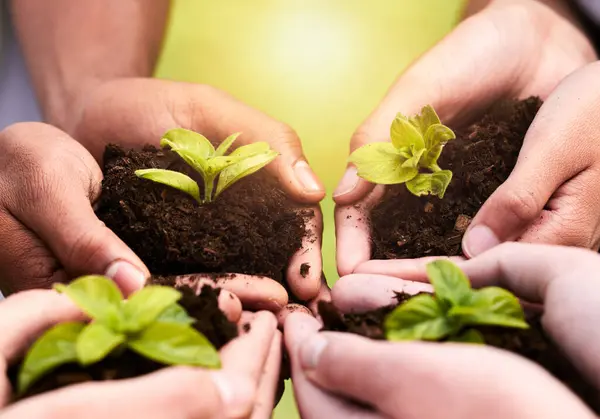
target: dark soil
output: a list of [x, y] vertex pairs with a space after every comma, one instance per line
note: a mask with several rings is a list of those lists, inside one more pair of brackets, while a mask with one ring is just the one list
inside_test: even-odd
[[453, 178], [442, 201], [436, 197], [417, 197], [409, 193], [403, 184], [388, 187], [382, 200], [372, 211], [370, 217], [373, 259], [413, 258], [443, 255], [452, 256], [462, 254], [461, 247], [462, 236], [471, 219], [490, 195], [506, 180], [514, 167], [526, 132], [541, 105], [539, 98], [530, 98], [523, 101], [502, 101], [479, 121], [465, 129], [454, 129], [457, 137], [446, 145], [439, 160], [439, 167], [453, 171]]
[[[121, 354], [108, 357], [98, 363], [85, 367], [75, 364], [65, 364], [35, 383], [26, 394], [22, 395], [19, 399], [30, 397], [42, 393], [75, 384], [91, 381], [100, 381], [133, 378], [165, 368], [165, 365], [149, 360], [132, 351], [127, 350]], [[189, 315], [198, 320], [193, 325], [195, 329], [204, 334], [215, 347], [219, 349], [238, 335], [236, 324], [228, 321], [225, 315], [218, 307], [218, 296], [220, 291], [209, 286], [204, 286], [199, 297], [188, 287], [178, 288], [184, 294], [179, 303], [185, 308]], [[11, 366], [8, 373], [15, 389], [20, 363]]]
[[241, 180], [221, 195], [212, 203], [200, 205], [186, 194], [169, 187], [135, 177], [134, 170], [146, 168], [161, 168], [183, 172], [202, 183], [198, 175], [174, 153], [148, 146], [141, 151], [124, 150], [116, 146], [109, 146], [105, 149], [102, 192], [97, 211], [98, 217], [112, 230], [139, 256], [154, 275], [173, 275], [197, 273], [240, 273], [266, 276], [284, 283], [286, 269], [291, 256], [300, 249], [302, 240], [306, 233], [305, 219], [313, 213], [308, 209], [299, 210], [298, 205], [286, 196], [266, 173], [260, 172]]
[[[486, 344], [510, 351], [520, 355], [540, 365], [565, 384], [592, 408], [596, 413], [600, 415], [600, 392], [586, 381], [554, 344], [544, 332], [541, 323], [541, 315], [537, 313], [528, 313], [528, 322], [531, 327], [527, 330], [522, 330], [499, 328], [477, 328], [484, 336]], [[324, 330], [346, 332], [356, 334], [377, 340], [385, 339], [383, 328], [384, 319], [396, 306], [383, 307], [366, 313], [342, 315], [330, 302], [319, 302], [319, 311], [324, 323]], [[402, 302], [412, 297], [404, 294], [398, 294], [398, 300]]]

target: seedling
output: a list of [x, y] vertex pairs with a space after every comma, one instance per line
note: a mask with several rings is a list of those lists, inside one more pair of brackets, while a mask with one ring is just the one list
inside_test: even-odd
[[217, 351], [204, 335], [195, 330], [191, 325], [194, 321], [177, 302], [181, 297], [181, 293], [173, 288], [161, 286], [148, 286], [131, 295], [128, 300], [124, 300], [120, 291], [109, 278], [94, 275], [78, 278], [69, 285], [57, 284], [54, 288], [70, 297], [91, 319], [91, 323], [71, 322], [59, 324], [50, 329], [33, 344], [25, 357], [18, 376], [18, 392], [22, 394], [38, 379], [63, 364], [76, 363], [85, 366], [96, 363], [111, 355], [117, 355], [127, 348], [146, 358], [168, 365], [186, 365], [220, 368], [220, 359]]
[[473, 290], [467, 277], [454, 263], [446, 260], [438, 260], [427, 265], [427, 273], [434, 290], [434, 295], [420, 294], [406, 301], [389, 314], [384, 323], [386, 338], [393, 341], [408, 340], [446, 341], [484, 343], [483, 336], [472, 326], [495, 326], [524, 329], [529, 327], [525, 320], [524, 313], [518, 299], [507, 290], [497, 287], [489, 287]]
[[353, 152], [348, 160], [355, 165], [359, 176], [370, 182], [381, 184], [396, 184], [405, 183], [409, 191], [417, 196], [432, 194], [442, 198], [452, 178], [452, 172], [448, 170], [443, 170], [438, 166], [437, 161], [445, 144], [456, 137], [451, 129], [442, 124], [433, 107], [428, 105], [423, 107], [421, 113], [410, 118], [398, 113], [391, 126], [390, 134], [392, 143], [384, 142], [372, 143], [361, 147]]
[[[239, 147], [227, 156], [225, 154], [241, 133], [236, 133], [228, 137], [215, 149], [209, 140], [201, 134], [181, 128], [169, 130], [162, 138], [160, 144], [164, 148], [169, 148], [178, 155], [202, 177], [204, 185], [204, 196], [200, 197], [200, 187], [192, 178], [180, 172], [162, 169], [146, 169], [134, 171], [138, 177], [148, 179], [174, 188], [189, 194], [200, 204], [210, 202], [237, 181], [256, 172], [276, 158], [278, 153], [270, 148], [267, 142], [258, 142]], [[218, 179], [215, 192], [213, 197], [214, 184], [218, 176]]]

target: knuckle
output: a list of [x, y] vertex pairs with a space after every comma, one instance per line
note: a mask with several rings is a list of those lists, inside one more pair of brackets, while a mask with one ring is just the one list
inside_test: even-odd
[[536, 218], [542, 209], [537, 200], [533, 192], [521, 189], [507, 189], [501, 197], [501, 201], [499, 202], [501, 209], [513, 216], [520, 224], [527, 224]]
[[370, 133], [370, 128], [365, 124], [364, 124], [356, 130], [353, 134], [350, 140], [350, 147], [352, 151], [368, 143], [372, 142], [372, 137]]
[[284, 149], [296, 151], [301, 150], [301, 142], [299, 137], [295, 130], [286, 124], [278, 121], [276, 121], [272, 130], [271, 138], [273, 138], [273, 146], [277, 148], [281, 151]]
[[65, 256], [63, 263], [68, 270], [80, 270], [76, 267], [94, 267], [105, 262], [103, 256], [106, 251], [106, 247], [114, 240], [114, 233], [105, 226], [100, 220], [96, 220], [95, 225], [91, 226], [79, 233], [79, 234], [72, 243], [68, 252]]

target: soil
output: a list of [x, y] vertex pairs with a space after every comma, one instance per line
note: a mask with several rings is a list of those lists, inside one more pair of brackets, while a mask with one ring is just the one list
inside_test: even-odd
[[[126, 350], [118, 355], [108, 357], [98, 363], [85, 367], [74, 363], [61, 366], [32, 385], [28, 391], [18, 398], [22, 399], [67, 386], [90, 381], [100, 381], [133, 378], [153, 372], [166, 367], [165, 365], [149, 360], [132, 351]], [[193, 325], [195, 329], [204, 334], [211, 343], [218, 349], [233, 339], [238, 336], [237, 327], [227, 319], [225, 315], [218, 307], [218, 297], [220, 290], [205, 285], [198, 297], [190, 287], [182, 287], [178, 289], [184, 294], [179, 303], [185, 308], [189, 315], [197, 320]], [[10, 367], [8, 374], [14, 388], [16, 388], [16, 381], [21, 362]]]
[[503, 101], [493, 108], [476, 123], [466, 128], [454, 129], [457, 138], [446, 145], [439, 160], [439, 167], [453, 171], [453, 178], [442, 200], [436, 197], [417, 197], [408, 192], [404, 184], [387, 187], [383, 199], [371, 212], [370, 218], [373, 259], [413, 258], [444, 255], [449, 256], [462, 255], [461, 240], [467, 226], [484, 202], [508, 177], [515, 165], [525, 134], [542, 103], [540, 99], [534, 97], [521, 101]]
[[[544, 332], [541, 323], [541, 313], [528, 312], [526, 317], [531, 329], [523, 330], [485, 327], [477, 328], [484, 336], [486, 344], [518, 354], [540, 365], [570, 388], [598, 414], [600, 414], [600, 401], [599, 392], [587, 382]], [[342, 315], [330, 302], [319, 302], [319, 309], [324, 325], [324, 330], [346, 332], [356, 334], [377, 340], [385, 340], [383, 328], [384, 319], [397, 305], [392, 305], [364, 313]], [[400, 303], [412, 297], [404, 294], [397, 294]]]
[[201, 178], [175, 153], [148, 146], [141, 151], [127, 150], [112, 145], [105, 148], [102, 193], [97, 210], [98, 217], [126, 243], [142, 260], [154, 275], [174, 275], [198, 273], [240, 273], [266, 276], [284, 283], [286, 269], [291, 256], [301, 248], [302, 240], [306, 234], [305, 219], [313, 214], [311, 210], [301, 209], [281, 190], [266, 172], [261, 171], [238, 182], [219, 196], [214, 202], [200, 205], [185, 193], [151, 181], [137, 178], [133, 171], [145, 168], [159, 168], [179, 171], [187, 174], [202, 184]]

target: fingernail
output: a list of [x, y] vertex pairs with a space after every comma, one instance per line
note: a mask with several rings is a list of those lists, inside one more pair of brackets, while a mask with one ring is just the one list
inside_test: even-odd
[[500, 244], [500, 241], [493, 231], [488, 227], [484, 225], [477, 225], [467, 231], [463, 240], [463, 250], [466, 255], [472, 257], [476, 256]]
[[237, 375], [229, 374], [222, 371], [211, 372], [211, 377], [219, 393], [225, 412], [223, 412], [223, 417], [234, 418], [246, 417], [251, 411], [254, 399], [254, 387], [248, 377]]
[[300, 361], [302, 368], [306, 370], [310, 370], [315, 369], [323, 352], [326, 348], [328, 344], [327, 340], [322, 334], [318, 333], [312, 336], [301, 346], [300, 351]]
[[333, 197], [338, 197], [350, 193], [357, 186], [359, 179], [357, 174], [357, 170], [355, 166], [348, 167], [333, 194]]
[[303, 187], [305, 191], [313, 193], [314, 192], [322, 192], [323, 188], [321, 184], [316, 176], [308, 164], [305, 160], [300, 160], [295, 163], [294, 168], [294, 172], [296, 177]]
[[144, 285], [146, 280], [145, 273], [131, 263], [119, 260], [121, 261], [116, 261], [109, 265], [106, 271], [105, 276], [109, 277], [123, 288], [135, 290], [142, 288]]

